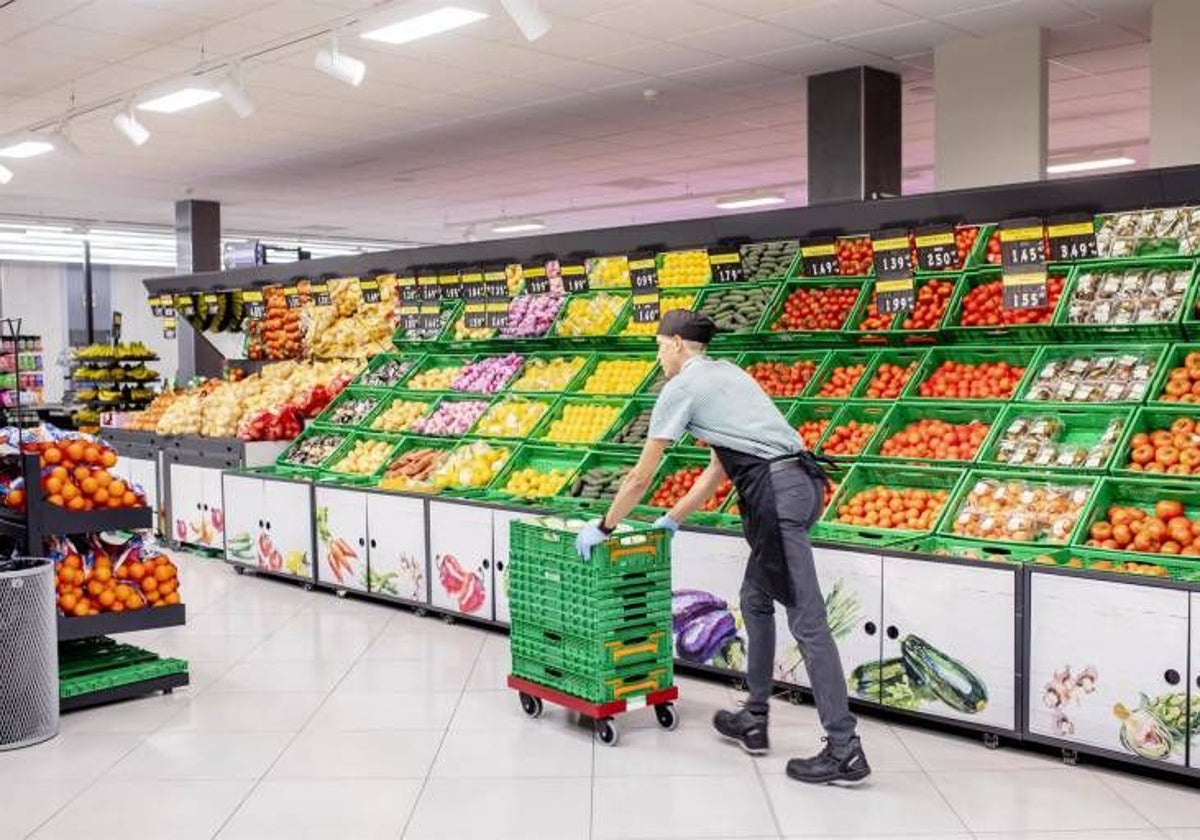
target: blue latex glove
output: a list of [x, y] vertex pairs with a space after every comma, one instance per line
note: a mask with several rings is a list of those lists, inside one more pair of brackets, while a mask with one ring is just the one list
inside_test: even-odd
[[589, 524], [579, 532], [576, 542], [576, 548], [579, 554], [585, 561], [590, 560], [592, 549], [609, 538], [599, 527], [599, 522]]
[[678, 532], [679, 524], [668, 515], [663, 515], [653, 523], [653, 527], [667, 530], [672, 537]]

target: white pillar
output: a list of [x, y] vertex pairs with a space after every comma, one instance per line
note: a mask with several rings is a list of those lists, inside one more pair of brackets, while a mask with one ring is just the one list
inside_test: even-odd
[[1150, 166], [1161, 167], [1200, 163], [1200, 110], [1196, 103], [1197, 84], [1200, 79], [1200, 3], [1195, 0], [1157, 0], [1152, 7], [1151, 62]]
[[966, 38], [943, 43], [935, 48], [935, 169], [937, 190], [947, 190], [1040, 180], [1045, 177], [1047, 138], [1047, 66], [1045, 58], [1045, 29], [1023, 27], [984, 38]]

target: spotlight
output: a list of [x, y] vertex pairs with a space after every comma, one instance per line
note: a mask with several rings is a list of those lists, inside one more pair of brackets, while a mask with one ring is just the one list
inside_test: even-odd
[[545, 35], [551, 29], [551, 22], [538, 5], [538, 0], [500, 0], [501, 4], [528, 41], [533, 42]]
[[137, 120], [131, 108], [129, 111], [117, 113], [112, 120], [116, 128], [134, 145], [139, 147], [145, 144], [150, 138], [150, 131]]
[[356, 87], [362, 83], [366, 72], [366, 66], [364, 62], [340, 52], [336, 34], [332, 37], [330, 49], [318, 51], [315, 60], [316, 69], [346, 84]]

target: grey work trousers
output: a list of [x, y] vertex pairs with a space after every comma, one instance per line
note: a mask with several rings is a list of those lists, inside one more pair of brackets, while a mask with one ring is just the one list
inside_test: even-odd
[[[823, 491], [818, 482], [800, 469], [788, 469], [771, 474], [782, 544], [791, 582], [794, 605], [786, 608], [789, 629], [797, 641], [809, 676], [820, 721], [831, 744], [836, 748], [847, 744], [855, 735], [856, 719], [849, 709], [846, 680], [838, 651], [828, 624], [824, 601], [816, 574], [808, 530], [822, 512]], [[776, 646], [775, 601], [748, 573], [743, 582], [740, 597], [744, 624], [748, 638], [748, 711], [766, 714], [772, 690]]]

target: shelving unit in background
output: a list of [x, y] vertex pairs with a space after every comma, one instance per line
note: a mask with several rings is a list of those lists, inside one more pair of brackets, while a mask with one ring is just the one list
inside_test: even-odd
[[159, 361], [159, 356], [149, 352], [127, 352], [128, 345], [94, 346], [74, 349], [72, 357], [71, 384], [64, 402], [80, 407], [74, 415], [76, 426], [86, 431], [98, 431], [101, 412], [135, 411], [146, 407], [158, 395], [161, 377], [148, 363]]
[[44, 405], [44, 373], [42, 340], [40, 336], [22, 334], [18, 332], [0, 337], [0, 406], [4, 411], [6, 422], [13, 424], [36, 422], [37, 417], [36, 409]]

